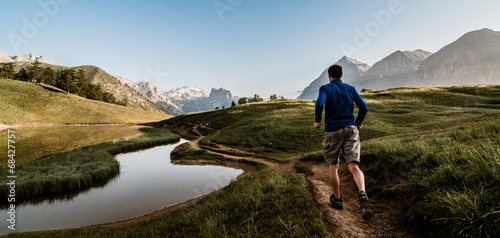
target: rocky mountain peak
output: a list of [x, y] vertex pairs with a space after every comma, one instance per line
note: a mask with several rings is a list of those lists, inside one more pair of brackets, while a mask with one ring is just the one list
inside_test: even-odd
[[0, 62], [37, 62], [49, 64], [52, 64], [43, 57], [44, 56], [37, 57], [32, 53], [19, 56], [13, 56], [4, 52], [0, 51]]
[[215, 89], [217, 88], [212, 88], [211, 93], [210, 91], [209, 98], [212, 100], [222, 100], [233, 99], [233, 97], [230, 91], [223, 88]]
[[371, 68], [370, 67], [368, 64], [364, 63], [352, 58], [345, 56], [344, 56], [335, 64], [337, 64], [343, 67], [343, 68], [348, 67], [353, 67], [357, 68], [357, 71], [360, 72], [364, 72]]
[[150, 101], [163, 108], [168, 112], [174, 115], [180, 115], [185, 113], [180, 106], [173, 102], [166, 96], [164, 95], [164, 91], [162, 90], [156, 85], [150, 82], [145, 81], [141, 81], [132, 85], [131, 87], [142, 95], [150, 100]]
[[403, 51], [397, 50], [388, 56], [373, 65], [373, 67], [368, 70], [364, 76], [365, 78], [374, 77], [382, 77], [397, 74], [409, 73], [413, 72], [417, 70], [421, 62], [431, 55], [432, 53], [425, 51], [421, 50], [411, 51]]
[[52, 63], [48, 61], [43, 57], [45, 56], [41, 56], [37, 58], [36, 59], [35, 61], [42, 63], [51, 64], [52, 64]]
[[14, 57], [2, 51], [0, 51], [0, 62], [14, 62], [13, 58]]

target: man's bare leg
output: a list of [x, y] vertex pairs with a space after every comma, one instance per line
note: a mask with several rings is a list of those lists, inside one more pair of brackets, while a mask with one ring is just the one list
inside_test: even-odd
[[359, 192], [359, 200], [361, 207], [361, 212], [362, 218], [366, 220], [370, 220], [372, 218], [373, 214], [371, 210], [370, 204], [367, 194], [366, 196], [365, 185], [365, 180], [363, 172], [359, 169], [359, 165], [358, 164], [353, 162], [348, 164], [348, 167], [353, 176], [354, 179], [358, 187]]
[[358, 188], [359, 192], [364, 191], [365, 191], [365, 178], [363, 173], [360, 169], [358, 164], [354, 162], [350, 163], [349, 162], [348, 167], [349, 169], [352, 174]]
[[338, 174], [339, 164], [339, 163], [335, 164], [330, 164], [329, 167], [329, 178], [333, 191], [333, 193], [336, 198], [340, 198], [340, 182]]

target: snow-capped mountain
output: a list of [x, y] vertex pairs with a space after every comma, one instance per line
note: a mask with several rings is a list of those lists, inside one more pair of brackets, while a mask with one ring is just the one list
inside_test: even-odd
[[165, 92], [153, 83], [144, 81], [136, 83], [120, 76], [113, 76], [119, 81], [127, 85], [154, 103], [173, 115], [180, 115], [185, 113], [212, 110], [216, 108], [230, 107], [233, 101], [236, 103], [239, 98], [232, 96], [231, 92], [222, 88], [219, 89], [213, 88], [208, 96], [201, 88], [188, 86], [178, 88]]
[[175, 101], [187, 101], [197, 99], [197, 98], [208, 97], [208, 96], [202, 89], [197, 87], [185, 86], [185, 87], [169, 90], [171, 91], [165, 92], [166, 96]]
[[213, 88], [208, 96], [202, 89], [195, 87], [183, 87], [181, 88], [173, 89], [164, 94], [168, 97], [174, 102], [179, 105], [185, 113], [191, 112], [195, 112], [211, 110], [216, 109], [214, 108], [230, 107], [233, 101], [236, 103], [238, 101], [238, 97], [234, 97], [229, 90], [222, 88], [217, 89]]

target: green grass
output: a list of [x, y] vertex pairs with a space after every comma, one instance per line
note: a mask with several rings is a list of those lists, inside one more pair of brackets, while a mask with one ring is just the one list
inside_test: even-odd
[[[379, 200], [401, 197], [405, 198], [405, 219], [410, 224], [421, 228], [422, 234], [440, 236], [498, 236], [498, 229], [500, 210], [499, 158], [500, 136], [500, 86], [456, 86], [452, 87], [411, 87], [368, 92], [361, 94], [369, 106], [369, 112], [360, 133], [362, 140], [362, 166], [366, 173], [369, 192]], [[315, 131], [312, 127], [314, 116], [314, 101], [287, 100], [275, 102], [259, 103], [203, 113], [186, 115], [170, 119], [156, 125], [205, 124], [216, 130], [204, 132], [209, 135], [202, 143], [208, 146], [212, 142], [230, 145], [253, 152], [258, 156], [279, 161], [288, 161], [299, 159], [295, 167], [299, 173], [310, 174], [321, 156], [322, 131]]]
[[[399, 197], [405, 204], [405, 221], [425, 236], [448, 237], [452, 236], [487, 237], [499, 237], [498, 230], [500, 207], [499, 200], [500, 136], [500, 86], [462, 86], [458, 87], [414, 87], [367, 92], [362, 94], [370, 109], [363, 127], [360, 132], [362, 140], [362, 168], [365, 172], [369, 193], [377, 201]], [[252, 152], [261, 157], [279, 161], [299, 160], [295, 168], [301, 173], [291, 175], [267, 168], [237, 181], [190, 206], [134, 222], [119, 225], [23, 235], [41, 237], [91, 236], [104, 237], [230, 237], [235, 236], [290, 237], [331, 236], [316, 205], [304, 174], [312, 174], [312, 166], [321, 162], [321, 152], [322, 130], [313, 130], [314, 110], [314, 100], [288, 100], [262, 103], [256, 103], [208, 112], [185, 115], [153, 124], [158, 127], [169, 126], [206, 124], [215, 130], [202, 130], [208, 136], [203, 142], [206, 146], [213, 142], [229, 145]], [[202, 158], [208, 154], [181, 148], [181, 156]]]
[[190, 145], [188, 143], [184, 143], [177, 148], [173, 151], [171, 153], [170, 158], [172, 161], [176, 161], [197, 160], [219, 160], [224, 159], [224, 157], [220, 155], [211, 154], [209, 153], [205, 150], [197, 150], [191, 149]]
[[[119, 165], [114, 156], [118, 154], [170, 143], [178, 141], [181, 137], [166, 130], [151, 128], [141, 128], [139, 130], [145, 134], [130, 140], [104, 143], [97, 145], [76, 149], [62, 154], [57, 154], [50, 156], [43, 157], [32, 162], [23, 164], [15, 167], [16, 175], [16, 204], [20, 204], [34, 200], [39, 200], [40, 197], [45, 196], [59, 195], [84, 190], [94, 186], [98, 186], [104, 182], [108, 181], [119, 173]], [[7, 175], [9, 175], [7, 168], [0, 170], [1, 181], [0, 188], [0, 205], [6, 205], [9, 191]]]
[[232, 182], [226, 187], [211, 194], [194, 204], [174, 211], [166, 212], [141, 220], [118, 225], [90, 228], [85, 228], [62, 231], [27, 234], [11, 234], [10, 237], [330, 237], [327, 227], [323, 220], [321, 213], [316, 206], [309, 189], [307, 180], [301, 175], [291, 175], [267, 168], [247, 176], [236, 182]]
[[[115, 141], [134, 138], [144, 134], [138, 130], [140, 126], [76, 126], [74, 127], [34, 127], [10, 128], [15, 132], [16, 160], [16, 165], [20, 165], [48, 155], [66, 152], [75, 149], [89, 146], [111, 141]], [[3, 168], [7, 166], [7, 152], [0, 155], [0, 167]], [[0, 151], [7, 151], [7, 140], [0, 140]], [[7, 138], [7, 130], [0, 131], [1, 138]]]
[[172, 117], [168, 115], [150, 112], [132, 108], [125, 107], [87, 99], [74, 95], [65, 93], [55, 88], [24, 82], [4, 79], [0, 79], [0, 124], [11, 125], [39, 125], [62, 124], [130, 124], [143, 123], [161, 120]]
[[280, 101], [264, 103], [253, 103], [225, 109], [221, 109], [204, 113], [192, 114], [179, 116], [160, 123], [156, 123], [156, 127], [165, 124], [175, 125], [179, 123], [200, 124], [208, 124], [208, 127], [215, 129], [215, 131], [205, 130], [204, 133], [208, 133], [208, 137], [200, 142], [204, 145], [210, 145], [210, 141], [242, 148], [254, 153], [258, 156], [286, 162], [312, 151], [321, 149], [322, 132], [314, 129], [312, 125], [314, 110], [313, 103], [309, 101], [286, 100], [288, 101]]
[[373, 164], [366, 172], [367, 176], [378, 181], [368, 190], [373, 196], [382, 196], [391, 190], [391, 186], [404, 185], [409, 195], [406, 205], [406, 220], [411, 223], [424, 226], [429, 234], [458, 236], [465, 235], [477, 237], [496, 237], [500, 235], [498, 228], [500, 220], [500, 148], [500, 135], [497, 129], [500, 125], [500, 118], [483, 124], [471, 125], [425, 135], [414, 136], [409, 138], [398, 138], [386, 139], [365, 143], [365, 154], [363, 158]]

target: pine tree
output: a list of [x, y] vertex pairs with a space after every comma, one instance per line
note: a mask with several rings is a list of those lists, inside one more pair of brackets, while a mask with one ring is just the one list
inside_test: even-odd
[[1, 76], [7, 79], [13, 79], [15, 77], [15, 73], [14, 68], [12, 63], [7, 63], [9, 64], [3, 64], [3, 66], [1, 70], [2, 72]]
[[57, 72], [52, 69], [51, 67], [46, 67], [48, 68], [43, 69], [41, 75], [41, 83], [44, 83], [49, 85], [54, 86], [56, 85], [58, 77]]
[[24, 81], [28, 81], [29, 79], [28, 73], [26, 69], [24, 68], [20, 69], [15, 75], [14, 78], [15, 80]]
[[58, 81], [56, 86], [61, 89], [65, 91], [69, 94], [69, 93], [73, 93], [77, 90], [76, 89], [74, 81], [74, 71], [71, 69], [67, 69], [60, 71]]
[[90, 88], [89, 85], [91, 84], [89, 79], [86, 77], [85, 72], [83, 69], [79, 69], [76, 73], [75, 75], [76, 85], [78, 89], [78, 95], [88, 98]]
[[28, 81], [34, 83], [41, 83], [42, 79], [41, 81], [42, 70], [40, 66], [40, 62], [36, 61], [34, 62], [33, 62], [31, 66], [29, 66], [27, 70], [28, 76]]

